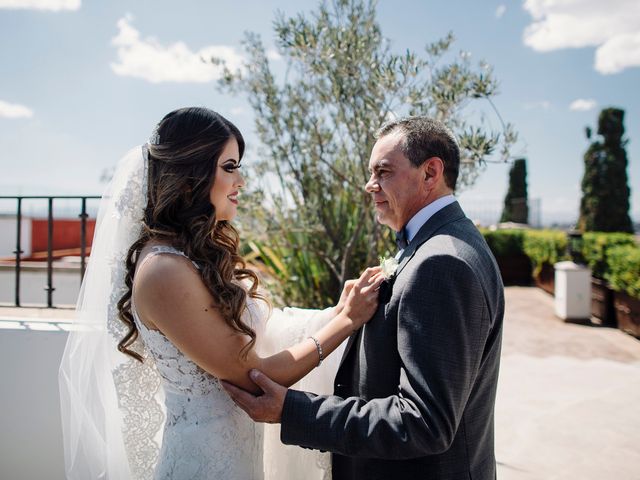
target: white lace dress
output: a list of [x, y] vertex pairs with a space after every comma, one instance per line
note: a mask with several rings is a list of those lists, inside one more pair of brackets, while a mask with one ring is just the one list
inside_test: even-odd
[[[164, 395], [165, 419], [161, 447], [154, 475], [155, 480], [195, 480], [214, 479], [247, 480], [291, 479], [304, 478], [308, 480], [330, 478], [330, 460], [327, 454], [282, 445], [279, 441], [279, 426], [267, 426], [266, 436], [263, 424], [256, 424], [231, 400], [215, 377], [206, 372], [180, 352], [161, 332], [144, 327], [132, 305], [132, 311], [144, 345], [160, 376]], [[245, 319], [256, 333], [256, 348], [259, 354], [269, 354], [301, 340], [328, 320], [328, 313], [296, 309], [276, 310], [267, 323], [267, 312], [260, 302], [249, 298]], [[332, 361], [323, 363], [322, 369], [317, 369], [297, 386], [321, 393], [329, 393], [341, 352], [331, 355]], [[181, 252], [170, 247], [158, 246], [152, 248], [140, 265], [152, 256], [163, 253], [186, 256]]]

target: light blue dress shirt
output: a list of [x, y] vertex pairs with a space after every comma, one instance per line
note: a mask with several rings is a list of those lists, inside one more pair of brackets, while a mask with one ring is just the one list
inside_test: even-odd
[[436, 213], [447, 206], [455, 202], [456, 198], [451, 194], [439, 198], [433, 202], [425, 206], [414, 215], [405, 226], [407, 241], [410, 243], [423, 225]]

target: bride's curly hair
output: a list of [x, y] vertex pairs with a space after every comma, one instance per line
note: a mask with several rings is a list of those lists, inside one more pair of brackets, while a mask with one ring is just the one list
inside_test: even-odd
[[[136, 340], [139, 333], [133, 318], [131, 307], [133, 278], [140, 251], [149, 240], [161, 240], [182, 251], [199, 266], [201, 275], [225, 321], [235, 330], [250, 337], [250, 341], [241, 352], [245, 354], [255, 345], [256, 332], [243, 322], [242, 315], [246, 307], [247, 296], [264, 299], [258, 292], [258, 276], [248, 268], [238, 252], [239, 238], [238, 232], [228, 221], [217, 221], [215, 209], [210, 200], [210, 191], [214, 183], [218, 159], [227, 142], [233, 138], [238, 142], [240, 159], [244, 152], [244, 140], [239, 130], [229, 121], [214, 111], [204, 108], [184, 108], [171, 112], [158, 123], [156, 139], [148, 147], [148, 195], [141, 236], [131, 245], [126, 258], [126, 291], [117, 304], [120, 319], [127, 325], [128, 331], [118, 345], [118, 350], [140, 361], [144, 358], [130, 347]], [[250, 286], [246, 291], [239, 283], [247, 280]]]

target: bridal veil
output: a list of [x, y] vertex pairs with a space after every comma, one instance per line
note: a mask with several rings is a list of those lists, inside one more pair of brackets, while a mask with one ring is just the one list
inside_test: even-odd
[[[165, 414], [159, 375], [152, 361], [139, 362], [117, 350], [117, 344], [126, 334], [126, 326], [118, 319], [117, 302], [126, 291], [125, 278], [125, 262], [129, 247], [140, 236], [147, 195], [147, 146], [139, 146], [129, 151], [119, 163], [100, 204], [90, 258], [77, 303], [76, 315], [64, 352], [59, 372], [60, 395], [66, 472], [68, 480], [151, 480], [157, 462]], [[305, 478], [310, 480], [331, 478], [329, 454], [282, 445], [279, 440], [279, 426], [268, 425], [265, 432], [264, 459], [265, 479]], [[263, 353], [273, 353], [293, 344], [320, 328], [330, 317], [330, 312], [295, 309], [274, 310], [268, 322], [262, 344]], [[341, 353], [342, 347], [294, 387], [319, 393], [330, 393]], [[130, 348], [147, 357], [142, 342], [138, 340]]]

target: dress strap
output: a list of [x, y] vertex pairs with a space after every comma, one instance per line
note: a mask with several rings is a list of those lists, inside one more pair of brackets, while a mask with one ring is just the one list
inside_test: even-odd
[[141, 269], [148, 259], [159, 254], [171, 254], [181, 256], [190, 260], [196, 269], [200, 270], [199, 265], [195, 262], [189, 259], [190, 258], [183, 252], [179, 250], [174, 247], [165, 245], [156, 245], [151, 247], [150, 251], [138, 266], [138, 270]]

